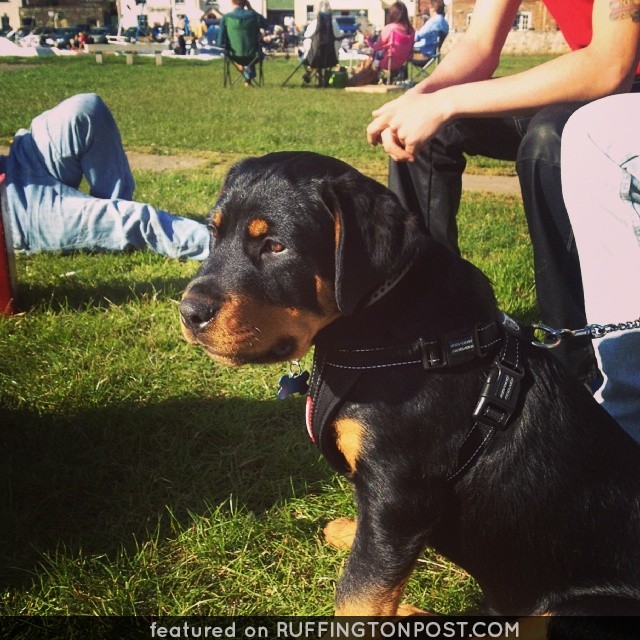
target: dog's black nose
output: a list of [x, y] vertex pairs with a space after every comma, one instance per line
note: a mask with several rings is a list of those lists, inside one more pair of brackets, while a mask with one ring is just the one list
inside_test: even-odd
[[188, 329], [194, 332], [203, 330], [211, 321], [215, 316], [219, 309], [219, 305], [217, 305], [211, 301], [207, 301], [196, 297], [186, 296], [181, 302], [179, 308], [183, 322]]

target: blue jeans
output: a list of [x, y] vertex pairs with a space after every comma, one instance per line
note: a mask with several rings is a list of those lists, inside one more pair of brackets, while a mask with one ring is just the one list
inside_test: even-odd
[[[148, 248], [168, 257], [204, 260], [209, 252], [209, 234], [205, 225], [191, 219], [179, 217], [132, 200], [135, 185], [114, 118], [102, 100], [96, 94], [81, 94], [70, 98], [35, 118], [29, 130], [21, 129], [16, 135], [10, 152], [0, 169], [7, 173], [4, 202], [8, 210], [14, 249], [26, 253], [49, 251], [114, 251]], [[77, 190], [84, 175], [89, 185], [90, 196]]]
[[[640, 146], [640, 125], [637, 117], [640, 112], [640, 93], [612, 96], [594, 102], [577, 111], [568, 121], [562, 136], [562, 191], [574, 233], [579, 255], [585, 299], [587, 322], [605, 325], [632, 321], [640, 316]], [[640, 442], [640, 329], [613, 332], [592, 342], [604, 380], [594, 396], [629, 434]]]

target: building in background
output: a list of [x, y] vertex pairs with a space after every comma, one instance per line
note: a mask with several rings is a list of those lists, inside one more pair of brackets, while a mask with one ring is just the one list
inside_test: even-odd
[[158, 25], [168, 29], [174, 26], [184, 25], [185, 21], [189, 24], [194, 26], [200, 23], [204, 15], [216, 8], [218, 3], [214, 3], [210, 0], [147, 0], [143, 3], [139, 0], [117, 0], [120, 24], [123, 29], [137, 26], [140, 22], [151, 27]]
[[[386, 13], [393, 0], [330, 0], [334, 14], [355, 16], [357, 20], [365, 25], [369, 24], [379, 28], [384, 26]], [[557, 25], [541, 0], [523, 0], [520, 7], [514, 26], [514, 30], [557, 31]], [[469, 23], [475, 0], [445, 0], [446, 8], [446, 17], [453, 31], [465, 31]], [[268, 10], [272, 3], [275, 10], [277, 4], [279, 12], [292, 6], [295, 23], [302, 26], [307, 23], [314, 11], [315, 5], [306, 0], [266, 0]], [[419, 27], [422, 23], [420, 17], [426, 13], [427, 0], [404, 0], [407, 6], [409, 14]]]
[[19, 10], [22, 5], [22, 0], [0, 0], [0, 21], [1, 19], [0, 27], [3, 31], [10, 29], [16, 29], [20, 26], [21, 22]]
[[[552, 31], [558, 31], [556, 23], [541, 0], [522, 0], [517, 17], [513, 26], [513, 30], [533, 30], [541, 32]], [[452, 30], [458, 32], [465, 31], [470, 21], [475, 0], [445, 0], [446, 11], [445, 16]], [[428, 0], [416, 0], [416, 17], [427, 13], [426, 7]]]
[[140, 22], [152, 26], [156, 24], [165, 25], [176, 24], [182, 19], [186, 18], [191, 22], [199, 22], [205, 14], [218, 4], [210, 0], [0, 0], [0, 18], [5, 12], [12, 27], [27, 26], [64, 26], [87, 25], [92, 26], [119, 25], [124, 29], [138, 26]]
[[[370, 25], [379, 28], [384, 26], [386, 12], [394, 0], [330, 0], [331, 7], [335, 16], [352, 16], [365, 27]], [[300, 26], [304, 26], [314, 15], [317, 6], [308, 0], [293, 0], [294, 22]], [[410, 18], [414, 16], [416, 0], [403, 0], [407, 6]]]
[[[155, 23], [170, 28], [186, 18], [191, 23], [200, 21], [203, 15], [221, 15], [231, 10], [231, 0], [0, 0], [0, 18], [14, 29], [23, 26], [107, 25], [120, 23], [123, 29], [137, 26], [140, 20], [152, 27]], [[315, 14], [317, 0], [250, 0], [252, 7], [266, 17], [270, 24], [281, 24], [292, 21], [302, 29]], [[381, 28], [385, 23], [386, 12], [394, 0], [330, 0], [334, 15], [348, 17], [365, 27], [371, 26]], [[513, 30], [544, 32], [556, 32], [558, 27], [541, 0], [523, 0]], [[464, 32], [469, 23], [475, 0], [446, 0], [446, 17], [453, 32]], [[421, 23], [420, 16], [426, 13], [427, 0], [404, 0], [410, 14], [418, 27]]]
[[[51, 26], [58, 27], [79, 25], [102, 26], [112, 24], [114, 18], [117, 14], [116, 1], [112, 0], [22, 0], [18, 6], [19, 24], [11, 24], [15, 28], [22, 26], [32, 27], [41, 26]], [[0, 13], [4, 3], [0, 0]]]

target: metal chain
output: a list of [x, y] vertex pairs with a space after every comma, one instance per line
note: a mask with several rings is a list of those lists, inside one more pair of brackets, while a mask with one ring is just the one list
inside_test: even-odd
[[591, 334], [593, 338], [600, 338], [612, 332], [636, 329], [640, 328], [640, 318], [635, 320], [616, 324], [599, 325], [595, 324], [589, 326], [591, 330]]
[[532, 324], [533, 329], [540, 331], [545, 334], [541, 342], [535, 339], [531, 343], [538, 348], [552, 349], [558, 346], [565, 338], [586, 337], [593, 339], [601, 338], [608, 334], [613, 332], [640, 329], [640, 318], [632, 321], [602, 325], [598, 324], [591, 324], [581, 329], [574, 330], [566, 329], [558, 329], [550, 327], [544, 324]]

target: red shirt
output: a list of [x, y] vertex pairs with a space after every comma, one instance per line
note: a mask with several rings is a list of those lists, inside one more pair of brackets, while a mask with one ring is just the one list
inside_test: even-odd
[[[544, 0], [544, 3], [558, 25], [571, 49], [574, 50], [586, 47], [590, 43], [592, 36], [592, 15], [594, 0]], [[640, 76], [640, 62], [636, 71], [636, 76]]]
[[590, 43], [592, 35], [592, 13], [594, 0], [544, 0], [544, 3], [555, 20], [563, 34], [568, 44], [572, 50], [586, 47]]

